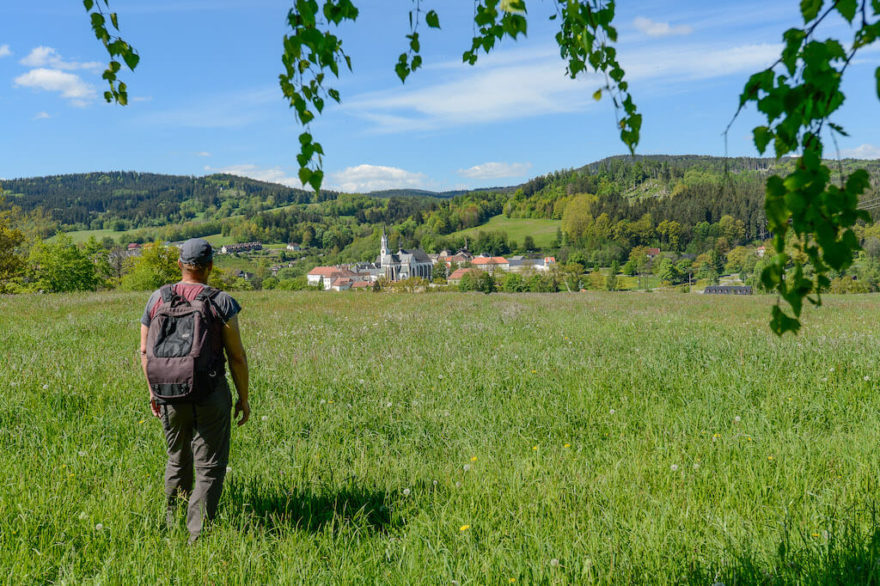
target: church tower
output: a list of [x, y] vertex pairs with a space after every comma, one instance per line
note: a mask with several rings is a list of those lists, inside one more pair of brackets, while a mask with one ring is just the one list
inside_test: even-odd
[[382, 264], [385, 265], [385, 258], [388, 254], [388, 241], [384, 225], [383, 228], [380, 244], [380, 252], [382, 259]]

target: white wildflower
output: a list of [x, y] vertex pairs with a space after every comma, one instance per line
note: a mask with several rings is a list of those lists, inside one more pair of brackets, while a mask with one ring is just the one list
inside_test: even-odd
[[85, 511], [81, 511], [78, 517], [79, 517], [80, 520], [85, 520], [87, 519], [87, 515]]
[[411, 492], [412, 491], [408, 488], [405, 488], [402, 492], [404, 496], [409, 496]]
[[391, 402], [387, 402], [386, 405], [387, 408], [391, 408], [393, 405], [393, 403]]
[[675, 472], [676, 471], [678, 470], [678, 465], [676, 464], [672, 464], [670, 467], [671, 471]]
[[471, 465], [470, 464], [466, 464], [463, 466], [463, 470], [466, 472], [470, 470], [471, 469]]
[[98, 531], [103, 531], [104, 527], [103, 524], [99, 523], [95, 525], [95, 530]]
[[734, 420], [737, 424], [738, 423], [741, 421], [741, 417], [739, 416], [735, 416]]
[[48, 390], [49, 386], [48, 384], [44, 384], [42, 388], [44, 389], [42, 390]]
[[554, 558], [550, 561], [550, 565], [553, 567], [558, 567], [559, 565], [559, 560], [555, 558]]
[[268, 416], [267, 415], [264, 415], [261, 417], [261, 421], [266, 421], [268, 420]]
[[610, 409], [609, 413], [610, 415], [614, 415], [615, 413], [615, 409]]
[[864, 381], [868, 381], [870, 380], [870, 376], [869, 375], [865, 375], [864, 377]]

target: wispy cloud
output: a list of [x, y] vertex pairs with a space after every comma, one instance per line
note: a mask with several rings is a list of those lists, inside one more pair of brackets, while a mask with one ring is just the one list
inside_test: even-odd
[[199, 128], [234, 128], [246, 126], [271, 115], [269, 109], [272, 103], [281, 103], [278, 90], [272, 89], [249, 91], [215, 96], [176, 108], [144, 114], [142, 120], [150, 125], [166, 125], [174, 127]]
[[841, 156], [845, 158], [866, 159], [880, 159], [880, 146], [869, 144], [863, 144], [855, 148], [841, 150]]
[[26, 66], [35, 68], [44, 67], [63, 70], [78, 70], [82, 69], [91, 70], [96, 70], [101, 68], [103, 64], [96, 62], [86, 62], [66, 61], [61, 56], [54, 48], [44, 46], [40, 46], [35, 48], [25, 57], [20, 60], [19, 63]]
[[[444, 72], [435, 83], [418, 87], [410, 86], [355, 96], [342, 105], [343, 111], [372, 122], [372, 132], [395, 133], [443, 129], [464, 125], [481, 124], [554, 114], [584, 111], [593, 106], [592, 92], [605, 82], [598, 75], [586, 74], [573, 81], [566, 75], [564, 63], [559, 59], [558, 49], [545, 47], [501, 52], [493, 59], [486, 59], [474, 67], [446, 64], [435, 69]], [[751, 73], [769, 65], [778, 57], [780, 46], [775, 44], [733, 45], [719, 42], [714, 44], [688, 42], [675, 44], [666, 48], [642, 47], [618, 51], [629, 81], [652, 81], [654, 87], [681, 87], [684, 82]]]
[[488, 162], [465, 169], [458, 170], [459, 175], [473, 179], [491, 179], [513, 177], [520, 177], [525, 175], [531, 167], [531, 163], [516, 163]]
[[302, 188], [302, 185], [297, 177], [290, 177], [281, 167], [263, 168], [259, 167], [253, 164], [239, 164], [216, 168], [206, 165], [203, 170], [210, 173], [222, 173], [245, 177], [267, 182], [274, 183], [296, 188]]
[[199, 151], [201, 152], [196, 152], [195, 155], [199, 157], [211, 157], [211, 153], [206, 151]]
[[333, 186], [341, 191], [362, 193], [366, 192], [400, 188], [423, 188], [427, 180], [426, 176], [422, 173], [407, 171], [401, 168], [364, 164], [353, 167], [349, 167], [339, 172], [328, 174], [328, 180]]
[[93, 86], [84, 82], [78, 75], [53, 69], [37, 68], [15, 78], [13, 83], [17, 87], [27, 87], [38, 90], [60, 93], [62, 97], [70, 100], [75, 106], [84, 106], [96, 96], [96, 92]]
[[44, 111], [41, 111], [36, 114], [33, 118], [33, 120], [42, 120], [51, 118], [50, 114]]
[[12, 55], [12, 52], [8, 44], [2, 44], [4, 45], [0, 45], [0, 58], [7, 57]]
[[643, 17], [637, 17], [634, 21], [634, 25], [638, 30], [651, 37], [661, 37], [677, 35], [687, 35], [693, 32], [693, 27], [686, 25], [681, 25], [673, 26], [666, 22], [659, 22]]

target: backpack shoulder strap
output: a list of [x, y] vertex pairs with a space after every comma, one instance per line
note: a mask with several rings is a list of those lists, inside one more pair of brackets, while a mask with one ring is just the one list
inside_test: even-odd
[[207, 285], [205, 285], [196, 297], [196, 299], [213, 300], [221, 291]]
[[161, 299], [163, 303], [171, 303], [176, 294], [175, 294], [173, 290], [173, 286], [169, 284], [170, 285], [165, 285], [160, 288]]

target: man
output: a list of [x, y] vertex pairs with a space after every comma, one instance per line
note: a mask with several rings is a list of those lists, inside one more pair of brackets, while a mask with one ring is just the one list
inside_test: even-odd
[[[142, 315], [140, 348], [143, 369], [150, 388], [150, 407], [154, 416], [162, 420], [167, 447], [168, 460], [165, 473], [166, 523], [173, 525], [178, 499], [188, 497], [187, 524], [191, 543], [198, 539], [205, 525], [216, 513], [227, 468], [230, 442], [232, 397], [225, 377], [223, 350], [217, 357], [220, 371], [212, 388], [192, 401], [169, 403], [158, 398], [150, 387], [147, 366], [147, 341], [150, 324], [163, 302], [161, 289], [152, 294]], [[248, 421], [250, 414], [248, 396], [249, 376], [247, 358], [241, 340], [237, 316], [241, 308], [237, 301], [223, 291], [210, 298], [210, 308], [222, 324], [222, 343], [238, 396], [235, 406], [235, 416], [239, 427]], [[206, 286], [213, 267], [213, 248], [204, 239], [190, 239], [181, 246], [178, 263], [182, 276], [180, 282], [172, 286], [173, 292], [192, 302]]]

